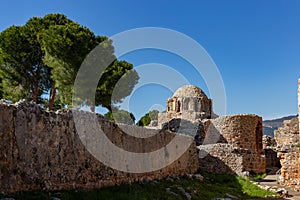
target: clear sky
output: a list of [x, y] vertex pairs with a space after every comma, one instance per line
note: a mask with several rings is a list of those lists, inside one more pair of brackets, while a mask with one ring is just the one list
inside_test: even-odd
[[[147, 1], [139, 0], [117, 1], [111, 0], [107, 1], [91, 0], [80, 1], [76, 0], [45, 0], [39, 1], [35, 0], [1, 1], [0, 24], [0, 32], [12, 25], [24, 25], [29, 18], [36, 16], [43, 16], [49, 13], [62, 13], [80, 24], [88, 27], [98, 35], [110, 36], [129, 29], [144, 27], [162, 27], [172, 29], [187, 35], [195, 40], [204, 47], [216, 64], [223, 79], [227, 97], [227, 114], [248, 113], [258, 114], [265, 119], [269, 119], [297, 113], [297, 80], [300, 76], [300, 1], [294, 0], [256, 0], [242, 1], [238, 0], [180, 1], [175, 0], [171, 1], [155, 0]], [[152, 50], [145, 50], [128, 54], [121, 58], [127, 60], [137, 66], [148, 63], [161, 63], [173, 67], [181, 73], [192, 83], [200, 87], [208, 94], [207, 87], [201, 77], [195, 76], [193, 70], [187, 69], [189, 64], [185, 61], [169, 53]], [[166, 98], [172, 95], [171, 91], [158, 85], [148, 85], [134, 92], [131, 98], [130, 109], [138, 118], [144, 114], [155, 104], [165, 108]]]

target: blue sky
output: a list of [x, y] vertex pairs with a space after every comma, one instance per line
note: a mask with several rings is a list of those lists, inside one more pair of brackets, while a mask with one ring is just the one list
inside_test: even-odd
[[[98, 35], [110, 36], [129, 29], [144, 27], [162, 27], [175, 30], [187, 35], [203, 46], [217, 65], [223, 79], [227, 97], [227, 114], [248, 113], [254, 113], [268, 119], [297, 113], [297, 80], [300, 75], [300, 2], [296, 0], [276, 1], [278, 0], [226, 1], [164, 1], [160, 0], [144, 1], [133, 0], [129, 1], [96, 1], [46, 0], [40, 1], [32, 0], [6, 1], [1, 3], [0, 22], [0, 32], [12, 25], [24, 25], [29, 18], [36, 16], [43, 16], [49, 13], [63, 13], [73, 20], [88, 27]], [[154, 50], [145, 50], [131, 53], [122, 57], [137, 66], [148, 63], [161, 63], [172, 67], [182, 73], [191, 83], [200, 87], [208, 94], [207, 87], [201, 76], [197, 76], [187, 62], [175, 55], [165, 52]], [[171, 91], [159, 85], [148, 85], [132, 93], [130, 104], [130, 109], [138, 118], [155, 105], [165, 106], [166, 98], [172, 95]]]

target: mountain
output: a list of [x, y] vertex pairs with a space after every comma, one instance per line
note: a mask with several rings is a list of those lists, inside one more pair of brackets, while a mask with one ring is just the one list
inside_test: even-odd
[[280, 127], [283, 126], [283, 121], [285, 120], [289, 120], [293, 118], [298, 117], [298, 115], [290, 115], [292, 116], [288, 116], [276, 119], [270, 120], [264, 120], [263, 123], [263, 133], [264, 135], [268, 135], [272, 137], [274, 137], [274, 130], [276, 130]]

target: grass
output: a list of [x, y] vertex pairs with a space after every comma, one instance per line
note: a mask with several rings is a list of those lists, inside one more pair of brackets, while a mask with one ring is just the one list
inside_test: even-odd
[[267, 174], [265, 173], [262, 174], [254, 175], [253, 178], [254, 181], [258, 181], [261, 180], [267, 176]]
[[223, 175], [209, 174], [203, 173], [207, 180], [206, 180], [204, 185], [203, 186], [207, 187], [206, 190], [203, 191], [203, 195], [205, 195], [206, 199], [210, 199], [217, 196], [218, 197], [224, 197], [224, 194], [227, 193], [238, 197], [241, 199], [253, 199], [264, 198], [264, 197], [273, 195], [275, 194], [268, 191], [260, 189], [260, 188], [252, 183], [251, 183], [249, 179], [245, 179], [241, 177], [229, 175]]
[[[224, 198], [226, 193], [239, 197], [241, 199], [262, 199], [269, 195], [269, 196], [274, 194], [259, 188], [248, 180], [240, 177], [228, 175], [221, 175], [202, 173], [205, 178], [204, 182], [200, 182], [196, 180], [192, 180], [184, 178], [177, 180], [152, 181], [148, 183], [136, 183], [129, 185], [125, 185], [102, 188], [103, 189], [96, 189], [92, 191], [81, 190], [63, 191], [53, 191], [49, 192], [43, 191], [39, 191], [23, 192], [17, 193], [7, 196], [0, 195], [0, 198], [7, 197], [11, 197], [17, 200], [19, 199], [23, 200], [37, 200], [42, 199], [49, 200], [53, 197], [56, 197], [62, 200], [90, 199], [95, 200], [101, 199], [110, 200], [140, 200], [157, 199], [180, 200], [186, 199], [185, 195], [182, 191], [182, 187], [188, 194], [192, 195], [192, 199], [197, 199], [202, 200], [216, 198], [214, 197]], [[168, 193], [166, 190], [173, 192], [173, 194]]]

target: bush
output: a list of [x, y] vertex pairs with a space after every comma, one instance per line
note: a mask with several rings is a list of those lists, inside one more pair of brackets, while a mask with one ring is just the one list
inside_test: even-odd
[[153, 110], [149, 112], [142, 117], [136, 124], [136, 125], [141, 126], [148, 126], [152, 120], [156, 120], [158, 119], [158, 115], [159, 111], [157, 110]]
[[110, 120], [115, 121], [115, 123], [120, 123], [124, 124], [133, 125], [135, 121], [135, 118], [133, 114], [127, 111], [123, 110], [118, 110], [111, 112], [112, 111], [107, 112], [104, 116], [108, 118]]

